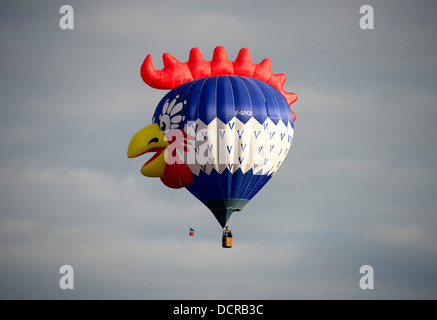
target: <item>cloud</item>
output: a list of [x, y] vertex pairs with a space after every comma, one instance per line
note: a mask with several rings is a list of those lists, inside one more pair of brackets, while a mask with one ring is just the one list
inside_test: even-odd
[[[74, 3], [76, 28], [68, 32], [59, 30], [59, 3], [49, 2], [27, 3], [28, 11], [13, 2], [2, 2], [0, 33], [4, 49], [0, 63], [1, 76], [0, 141], [0, 298], [8, 298], [258, 299], [329, 298], [376, 299], [436, 298], [435, 276], [437, 268], [435, 206], [436, 173], [435, 84], [436, 70], [433, 11], [435, 4], [428, 1], [418, 7], [407, 1], [398, 5], [375, 2], [375, 30], [365, 31], [358, 28], [360, 1], [327, 3], [321, 2], [232, 2], [232, 6], [199, 2], [95, 2]], [[169, 191], [158, 179], [147, 179], [138, 172], [145, 158], [127, 159], [125, 150], [132, 135], [150, 122], [154, 108], [166, 92], [147, 87], [139, 77], [139, 67], [147, 54], [152, 53], [156, 68], [162, 68], [161, 55], [167, 51], [184, 63], [191, 47], [198, 46], [209, 60], [216, 45], [224, 45], [232, 61], [242, 46], [250, 48], [254, 62], [271, 57], [273, 72], [287, 74], [286, 90], [298, 93], [299, 100], [292, 106], [297, 115], [293, 147], [277, 174], [242, 211], [233, 215], [234, 249], [221, 249], [220, 228], [206, 207], [184, 190]], [[67, 292], [59, 289], [59, 266], [70, 263], [75, 269], [75, 290]], [[375, 291], [359, 289], [360, 265], [371, 264], [375, 271]], [[188, 226], [195, 227], [195, 237], [188, 237]]]

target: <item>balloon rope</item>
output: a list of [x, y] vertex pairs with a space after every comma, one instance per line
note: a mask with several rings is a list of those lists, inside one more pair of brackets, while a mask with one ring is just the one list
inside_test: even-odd
[[171, 191], [171, 189], [168, 189], [169, 193], [174, 204], [177, 210], [177, 211], [185, 224], [191, 229], [195, 231], [197, 235], [198, 234], [204, 236], [209, 236], [211, 237], [216, 236], [221, 233], [223, 232], [224, 228], [222, 228], [216, 233], [208, 233], [198, 232], [197, 230], [190, 226], [190, 225], [186, 220], [180, 210], [175, 200]]
[[188, 223], [183, 216], [179, 209], [173, 196], [173, 194], [172, 194], [170, 189], [168, 189], [169, 193], [176, 208], [184, 223], [191, 229], [193, 229]]

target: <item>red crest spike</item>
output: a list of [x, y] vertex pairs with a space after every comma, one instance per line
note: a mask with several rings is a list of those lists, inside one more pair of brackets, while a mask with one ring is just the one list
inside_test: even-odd
[[213, 58], [211, 62], [211, 76], [230, 75], [235, 75], [234, 70], [233, 64], [232, 62], [228, 60], [227, 53], [224, 47], [220, 46], [219, 46], [214, 49], [213, 56]]
[[260, 64], [256, 65], [256, 67], [254, 73], [252, 77], [267, 83], [272, 74], [271, 69], [271, 60], [267, 58], [265, 58]]
[[243, 76], [249, 77], [253, 77], [257, 64], [253, 63], [250, 52], [247, 48], [242, 48], [239, 53], [234, 63], [234, 72]]
[[205, 60], [201, 52], [201, 50], [195, 47], [191, 49], [190, 54], [189, 60], [187, 63], [189, 67], [193, 77], [193, 79], [198, 79], [210, 76], [211, 72], [210, 62], [205, 61]]
[[[234, 62], [228, 60], [226, 49], [222, 46], [218, 46], [214, 49], [212, 61], [205, 61], [201, 51], [196, 47], [191, 49], [188, 62], [183, 63], [179, 62], [176, 58], [166, 52], [163, 56], [164, 69], [160, 70], [156, 70], [153, 66], [152, 56], [148, 54], [141, 67], [141, 76], [145, 83], [154, 88], [159, 89], [172, 89], [182, 84], [198, 79], [212, 76], [227, 75], [243, 76], [260, 80], [273, 86], [282, 94], [290, 105], [297, 100], [297, 94], [286, 92], [283, 87], [286, 80], [286, 74], [274, 74], [271, 70], [271, 60], [267, 58], [257, 65], [252, 60], [250, 52], [247, 48], [242, 48]], [[294, 119], [296, 115], [292, 111]]]

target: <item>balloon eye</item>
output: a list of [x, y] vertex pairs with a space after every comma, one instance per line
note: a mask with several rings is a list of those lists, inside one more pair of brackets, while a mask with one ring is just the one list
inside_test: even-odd
[[159, 127], [160, 125], [160, 130], [164, 133], [168, 130], [170, 129], [170, 117], [166, 114], [164, 114], [160, 116], [160, 120]]

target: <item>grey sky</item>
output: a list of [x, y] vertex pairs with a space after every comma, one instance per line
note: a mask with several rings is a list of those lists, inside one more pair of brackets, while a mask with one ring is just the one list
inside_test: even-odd
[[[398, 299], [437, 299], [437, 130], [436, 126], [437, 40], [436, 2], [432, 1], [315, 1], [244, 1], [66, 1], [2, 1], [0, 5], [0, 102], [0, 299], [126, 298], [141, 299]], [[287, 74], [286, 90], [299, 94], [293, 109], [297, 115], [293, 147], [276, 175], [246, 207], [232, 218], [234, 249], [221, 249], [220, 227], [208, 210], [185, 190], [170, 191], [157, 179], [145, 178], [138, 172], [145, 159], [128, 159], [125, 154], [132, 134], [150, 123], [155, 107], [166, 91], [155, 90], [142, 83], [138, 69], [147, 54], [152, 53], [156, 68], [162, 68], [161, 56], [165, 51], [186, 62], [191, 47], [199, 47], [208, 61], [217, 45], [225, 46], [231, 61], [242, 47], [250, 48], [254, 62], [270, 57], [273, 72]], [[59, 29], [59, 6], [69, 3], [75, 10], [75, 30]], [[68, 263], [75, 269], [75, 290], [59, 289], [59, 267]], [[366, 3], [374, 6], [375, 30], [359, 29], [359, 8]], [[361, 290], [359, 268], [368, 263], [375, 271], [375, 290]], [[171, 197], [187, 221], [201, 233], [192, 238]]]

